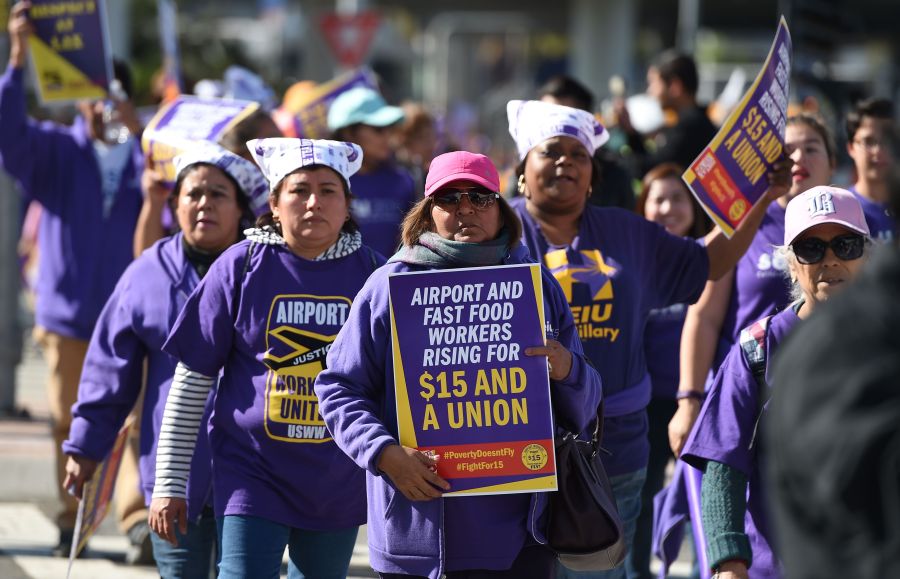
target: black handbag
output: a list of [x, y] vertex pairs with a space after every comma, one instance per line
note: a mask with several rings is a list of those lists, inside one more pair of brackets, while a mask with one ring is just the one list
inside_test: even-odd
[[623, 526], [618, 513], [614, 496], [599, 454], [603, 427], [603, 407], [601, 403], [598, 413], [591, 441], [579, 440], [576, 434], [569, 432], [557, 437], [555, 442], [558, 488], [556, 492], [550, 493], [546, 534], [550, 548], [554, 550], [563, 566], [576, 571], [600, 571], [612, 569], [622, 564], [627, 554]]

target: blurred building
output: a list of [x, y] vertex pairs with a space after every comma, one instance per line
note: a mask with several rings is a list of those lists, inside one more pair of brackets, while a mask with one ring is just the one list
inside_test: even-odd
[[179, 0], [184, 27], [213, 31], [220, 39], [240, 43], [263, 74], [271, 78], [326, 80], [339, 69], [321, 33], [320, 19], [329, 12], [377, 11], [382, 18], [365, 61], [383, 77], [385, 91], [390, 101], [412, 96], [446, 110], [458, 103], [478, 103], [486, 118], [493, 118], [498, 104], [514, 96], [525, 96], [552, 73], [567, 72], [586, 82], [602, 98], [609, 94], [609, 78], [615, 74], [624, 79], [628, 92], [642, 92], [647, 63], [661, 50], [674, 45], [695, 54], [701, 66], [701, 98], [712, 101], [736, 68], [743, 68], [751, 81], [765, 55], [780, 14], [787, 16], [795, 46], [794, 85], [800, 99], [814, 93], [845, 102], [866, 93], [893, 96], [898, 90], [897, 55], [900, 42], [895, 35], [900, 16], [885, 0], [733, 0], [726, 2], [695, 0], [490, 0], [423, 1], [411, 0]]

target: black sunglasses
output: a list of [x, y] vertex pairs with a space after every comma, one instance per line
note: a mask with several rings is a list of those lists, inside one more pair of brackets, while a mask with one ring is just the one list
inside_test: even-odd
[[794, 242], [791, 247], [799, 263], [809, 265], [821, 262], [824, 258], [827, 247], [831, 248], [836, 257], [843, 261], [856, 260], [864, 254], [865, 238], [858, 234], [846, 234], [834, 238], [827, 242], [814, 236]]
[[446, 208], [456, 207], [460, 204], [462, 196], [466, 195], [473, 206], [478, 209], [485, 209], [493, 205], [499, 194], [487, 189], [471, 189], [467, 190], [457, 189], [442, 189], [434, 195], [434, 202], [439, 206]]

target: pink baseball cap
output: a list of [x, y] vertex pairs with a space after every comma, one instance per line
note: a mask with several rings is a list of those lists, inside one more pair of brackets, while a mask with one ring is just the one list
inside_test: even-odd
[[827, 223], [836, 223], [869, 238], [870, 232], [861, 205], [854, 195], [850, 191], [832, 186], [816, 186], [798, 195], [788, 203], [785, 216], [785, 225], [784, 244], [789, 245], [805, 231], [817, 225]]
[[498, 171], [489, 158], [483, 155], [464, 151], [456, 151], [439, 155], [432, 160], [426, 179], [425, 190], [425, 197], [430, 196], [446, 184], [457, 181], [470, 181], [483, 186], [493, 192], [500, 192], [500, 183]]

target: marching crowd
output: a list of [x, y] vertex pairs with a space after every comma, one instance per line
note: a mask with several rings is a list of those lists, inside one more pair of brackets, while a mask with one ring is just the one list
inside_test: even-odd
[[[664, 488], [668, 464], [677, 457], [702, 471], [702, 544], [709, 568], [720, 578], [783, 577], [783, 558], [799, 567], [806, 562], [781, 556], [771, 515], [774, 505], [764, 477], [772, 430], [789, 439], [791, 429], [774, 420], [785, 384], [768, 364], [834, 293], [848, 290], [873, 253], [893, 239], [894, 108], [884, 99], [865, 100], [847, 116], [847, 151], [855, 167], [853, 183], [832, 185], [838, 154], [831, 129], [817, 116], [799, 111], [788, 119], [783, 153], [766, 176], [768, 189], [729, 238], [711, 223], [680, 177], [717, 131], [696, 99], [698, 73], [690, 56], [664, 52], [648, 71], [648, 92], [678, 119], [651, 138], [634, 130], [625, 108], [619, 106], [617, 130], [630, 147], [627, 157], [604, 148], [611, 133], [593, 114], [593, 96], [574, 79], [557, 78], [531, 100], [511, 100], [507, 107], [509, 131], [519, 157], [505, 184], [490, 158], [470, 151], [436, 152], [433, 139], [414, 153], [398, 153], [397, 137], [429, 121], [422, 109], [392, 107], [372, 88], [354, 88], [339, 95], [327, 113], [332, 139], [287, 138], [264, 111], [243, 120], [218, 143], [198, 142], [177, 156], [174, 188], [143, 155], [139, 144], [140, 124], [128, 98], [115, 104], [133, 138], [107, 143], [101, 103], [81, 103], [73, 126], [33, 121], [26, 113], [27, 2], [18, 2], [9, 16], [10, 61], [0, 81], [0, 161], [27, 199], [41, 206], [35, 335], [47, 360], [60, 499], [58, 554], [69, 555], [79, 497], [128, 419], [135, 422], [116, 487], [119, 524], [133, 543], [132, 561], [155, 562], [162, 577], [278, 577], [286, 547], [289, 578], [344, 578], [360, 525], [368, 524], [370, 565], [384, 578], [649, 577], [655, 495]], [[436, 473], [434, 457], [399, 444], [387, 279], [392, 273], [541, 262], [546, 339], [524, 353], [548, 359], [554, 420], [574, 432], [585, 432], [603, 402], [605, 465], [630, 553], [623, 566], [603, 572], [572, 571], [558, 562], [544, 535], [546, 492], [441, 498], [451, 485]], [[116, 77], [130, 95], [128, 70], [117, 66]]]

